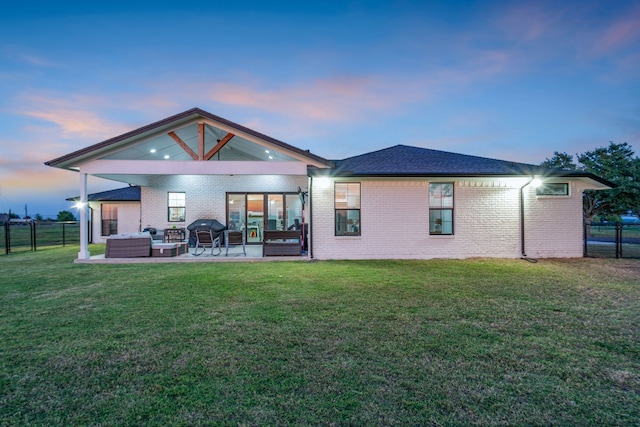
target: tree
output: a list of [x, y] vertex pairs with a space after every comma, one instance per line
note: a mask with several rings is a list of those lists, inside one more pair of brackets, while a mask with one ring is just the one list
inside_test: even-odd
[[[8, 216], [9, 219], [18, 218], [19, 218], [19, 215], [16, 214], [11, 212], [12, 211], [9, 211]], [[5, 213], [0, 213], [0, 215], [8, 215]]]
[[65, 211], [60, 211], [57, 216], [57, 221], [61, 222], [68, 221], [76, 221], [76, 220], [75, 216], [71, 212], [64, 210]]
[[562, 153], [555, 151], [553, 156], [551, 159], [547, 158], [540, 166], [556, 169], [572, 170], [576, 170], [577, 167], [573, 160], [573, 156], [566, 153]]
[[595, 215], [619, 215], [630, 210], [636, 213], [640, 213], [640, 158], [636, 157], [632, 148], [628, 143], [617, 144], [610, 141], [609, 146], [597, 148], [591, 151], [576, 155], [578, 164], [573, 163], [573, 156], [566, 153], [560, 153], [556, 151], [551, 159], [547, 158], [540, 166], [572, 170], [579, 170], [591, 173], [604, 178], [616, 184], [616, 188], [602, 191], [586, 190], [583, 196], [583, 209], [584, 219], [590, 223]]

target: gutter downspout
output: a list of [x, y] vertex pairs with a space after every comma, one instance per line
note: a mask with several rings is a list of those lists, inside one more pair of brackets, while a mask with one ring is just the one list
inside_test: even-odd
[[527, 257], [525, 249], [525, 221], [524, 198], [524, 188], [531, 184], [534, 179], [533, 175], [520, 189], [520, 224], [521, 230], [520, 228], [521, 234], [521, 259], [531, 262], [537, 262], [537, 260]]

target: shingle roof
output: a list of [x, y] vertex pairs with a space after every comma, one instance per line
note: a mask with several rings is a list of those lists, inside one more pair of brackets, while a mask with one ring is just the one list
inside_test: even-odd
[[530, 175], [540, 172], [541, 168], [533, 165], [493, 159], [403, 145], [397, 145], [392, 147], [341, 160], [335, 160], [337, 174], [383, 176], [414, 176], [419, 175], [440, 176], [453, 176]]
[[582, 171], [573, 171], [558, 169], [549, 169], [535, 165], [494, 159], [403, 145], [398, 145], [388, 148], [340, 160], [334, 160], [335, 169], [309, 169], [310, 175], [323, 175], [328, 172], [333, 176], [374, 177], [414, 177], [418, 176], [441, 177], [473, 177], [524, 176], [531, 177], [536, 176], [578, 178], [587, 178], [611, 188], [616, 186], [610, 181], [590, 173]]
[[[141, 201], [141, 192], [139, 186], [130, 186], [123, 188], [94, 193], [88, 195], [88, 201], [92, 202], [97, 201]], [[72, 201], [76, 201], [80, 199], [79, 197], [66, 199]]]

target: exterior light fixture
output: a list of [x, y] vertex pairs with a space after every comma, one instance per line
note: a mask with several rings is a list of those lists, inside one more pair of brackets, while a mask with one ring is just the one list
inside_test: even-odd
[[169, 155], [165, 155], [164, 158], [164, 159], [168, 159], [171, 157]]
[[153, 149], [150, 149], [150, 153], [156, 153], [156, 149], [155, 148], [151, 148]]
[[316, 178], [316, 184], [318, 187], [319, 188], [325, 188], [329, 187], [330, 183], [331, 182], [329, 178], [325, 176], [321, 176]]

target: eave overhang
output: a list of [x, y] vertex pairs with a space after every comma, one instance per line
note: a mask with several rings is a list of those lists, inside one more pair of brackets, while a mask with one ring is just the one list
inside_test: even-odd
[[359, 172], [329, 168], [310, 168], [308, 170], [308, 175], [312, 177], [355, 178], [435, 178], [439, 179], [450, 178], [484, 178], [488, 179], [493, 178], [526, 178], [537, 177], [545, 179], [564, 178], [582, 180], [588, 182], [593, 189], [600, 190], [615, 188], [615, 184], [605, 179], [591, 173], [575, 171], [551, 170], [539, 169], [521, 173], [515, 173], [503, 174], [491, 172], [484, 173], [482, 172], [471, 173], [467, 172], [438, 172], [432, 173], [428, 172], [394, 173], [386, 172], [382, 173], [372, 172]]

